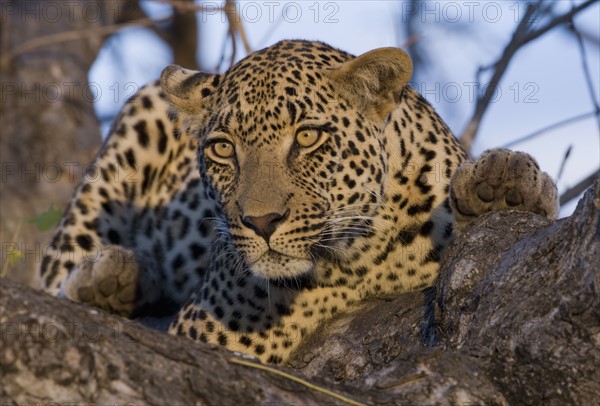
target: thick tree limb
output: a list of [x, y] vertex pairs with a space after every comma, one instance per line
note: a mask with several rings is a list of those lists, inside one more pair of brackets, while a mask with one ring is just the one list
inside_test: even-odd
[[551, 401], [557, 404], [592, 404], [600, 397], [600, 372], [596, 367], [600, 362], [600, 179], [596, 179], [594, 188], [588, 191], [572, 217], [551, 224], [546, 219], [529, 213], [499, 212], [485, 216], [456, 241], [446, 254], [444, 267], [434, 293], [410, 293], [386, 303], [376, 302], [365, 304], [360, 312], [339, 317], [299, 351], [291, 365], [310, 376], [327, 376], [386, 393], [417, 404], [539, 404]]
[[[296, 368], [295, 375], [305, 374], [312, 383], [364, 404], [593, 404], [600, 397], [600, 254], [600, 179], [582, 200], [573, 216], [554, 223], [531, 213], [502, 212], [486, 215], [464, 233], [446, 253], [445, 265], [436, 288], [384, 300], [373, 300], [332, 321], [299, 350], [289, 366]], [[6, 402], [25, 403], [52, 401], [108, 403], [183, 404], [313, 403], [340, 404], [346, 403], [286, 377], [229, 362], [231, 353], [158, 332], [84, 306], [64, 302], [5, 280], [0, 287], [1, 340], [1, 393]]]
[[[233, 405], [254, 402], [287, 404], [292, 403], [318, 403], [343, 404], [345, 403], [285, 378], [228, 361], [233, 355], [223, 350], [196, 345], [189, 340], [168, 335], [93, 309], [59, 300], [4, 279], [1, 286], [0, 311], [2, 315], [1, 390], [3, 405], [10, 401], [21, 404], [56, 402], [64, 403], [184, 405], [205, 404]], [[352, 394], [333, 388], [347, 398], [362, 397], [368, 403], [369, 397]]]

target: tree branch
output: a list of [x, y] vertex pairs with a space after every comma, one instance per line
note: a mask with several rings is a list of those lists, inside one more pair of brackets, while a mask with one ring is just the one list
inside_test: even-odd
[[548, 132], [561, 127], [583, 120], [594, 116], [599, 114], [593, 111], [568, 118], [549, 125], [533, 132], [529, 134], [519, 137], [501, 146], [503, 148], [510, 148], [516, 145], [535, 138]]
[[232, 54], [230, 60], [230, 66], [234, 64], [237, 51], [236, 50], [236, 35], [238, 35], [244, 47], [246, 54], [252, 53], [252, 49], [247, 38], [244, 27], [241, 22], [241, 16], [238, 14], [235, 0], [226, 0], [225, 5], [225, 11], [229, 25], [229, 34], [231, 38], [232, 46]]
[[420, 13], [414, 12], [415, 10], [419, 10], [419, 7], [425, 6], [424, 1], [416, 0], [410, 0], [406, 6], [407, 10], [414, 10], [402, 16], [405, 21], [405, 35], [407, 39], [403, 46], [406, 48], [411, 58], [413, 66], [413, 81], [417, 82], [423, 73], [429, 62], [429, 57], [426, 51], [422, 45], [422, 41], [417, 40], [421, 37], [421, 33], [417, 29], [421, 17]]
[[496, 90], [510, 63], [515, 54], [520, 48], [541, 36], [555, 27], [568, 22], [578, 13], [597, 2], [597, 0], [587, 0], [587, 1], [572, 9], [569, 12], [555, 18], [543, 27], [537, 30], [529, 32], [533, 22], [533, 14], [541, 9], [542, 0], [537, 3], [528, 5], [524, 17], [518, 25], [514, 32], [510, 41], [505, 48], [500, 58], [492, 65], [494, 69], [490, 82], [486, 89], [485, 93], [477, 98], [474, 112], [464, 131], [459, 138], [464, 149], [469, 153], [471, 152], [472, 144], [478, 132], [482, 120], [487, 110]]
[[373, 298], [323, 324], [315, 335], [305, 341], [288, 365], [293, 369], [267, 367], [244, 361], [224, 349], [151, 330], [136, 323], [87, 307], [60, 300], [4, 280], [0, 284], [0, 310], [2, 317], [0, 340], [1, 397], [8, 404], [55, 403], [144, 404], [362, 404], [377, 405], [406, 404], [597, 404], [600, 354], [595, 338], [600, 328], [600, 256], [598, 211], [600, 207], [600, 180], [586, 193], [572, 217], [554, 222], [533, 213], [507, 211], [490, 213], [477, 220], [447, 249], [436, 287], [387, 298]]
[[555, 18], [543, 27], [537, 30], [531, 32], [525, 36], [522, 40], [522, 45], [532, 41], [554, 28], [562, 24], [571, 22], [576, 15], [590, 6], [598, 2], [598, 0], [588, 0], [579, 5], [574, 7], [568, 12], [560, 16], [555, 17]]
[[599, 135], [600, 137], [600, 105], [596, 97], [595, 90], [595, 86], [592, 79], [586, 54], [586, 51], [582, 36], [576, 28], [573, 20], [570, 20], [571, 24], [569, 26], [570, 31], [574, 34], [578, 44], [581, 60], [582, 68], [588, 89], [591, 101], [594, 107], [598, 124]]
[[599, 169], [566, 191], [561, 195], [559, 200], [561, 206], [567, 203], [576, 198], [588, 188], [593, 185], [596, 180], [600, 177], [600, 169]]
[[25, 42], [0, 58], [0, 65], [7, 66], [11, 63], [13, 59], [19, 55], [33, 51], [40, 48], [60, 43], [79, 40], [91, 37], [102, 37], [107, 36], [126, 28], [135, 27], [150, 27], [171, 20], [171, 16], [166, 18], [157, 20], [147, 19], [142, 19], [135, 21], [126, 23], [87, 29], [67, 31], [35, 38]]
[[[309, 383], [304, 379], [290, 379], [289, 375], [258, 370], [249, 363], [234, 360], [229, 352], [206, 345], [198, 345], [189, 340], [167, 335], [121, 318], [55, 298], [32, 290], [5, 279], [0, 282], [0, 308], [2, 312], [0, 365], [2, 372], [0, 395], [4, 402], [23, 404], [57, 402], [107, 404], [142, 404], [165, 405], [216, 404], [240, 405], [249, 403], [288, 404], [363, 404], [372, 402], [367, 394], [361, 395], [357, 390], [349, 391], [337, 386], [324, 390], [324, 379], [314, 379]], [[28, 358], [31, 353], [38, 353], [34, 360]]]
[[247, 55], [253, 52], [251, 47], [237, 9], [235, 0], [226, 0], [224, 6], [215, 7], [204, 5], [197, 5], [189, 2], [189, 0], [158, 0], [159, 2], [171, 5], [175, 9], [181, 12], [195, 12], [220, 11], [225, 12], [228, 22], [228, 37], [224, 43], [221, 56], [217, 68], [218, 71], [225, 58], [226, 43], [230, 42], [232, 50], [230, 60], [230, 65], [234, 64], [237, 53], [237, 39], [238, 35]]

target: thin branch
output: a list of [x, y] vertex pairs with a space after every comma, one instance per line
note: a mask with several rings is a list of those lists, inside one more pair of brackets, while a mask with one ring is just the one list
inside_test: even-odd
[[85, 38], [100, 36], [107, 36], [126, 28], [137, 27], [150, 27], [171, 20], [171, 17], [156, 20], [148, 19], [142, 19], [126, 23], [106, 26], [88, 29], [74, 30], [53, 34], [31, 39], [16, 47], [10, 52], [0, 58], [0, 65], [5, 66], [11, 63], [13, 59], [19, 55], [26, 53], [31, 52], [40, 48], [63, 42], [81, 40]]
[[578, 31], [581, 37], [592, 45], [597, 47], [600, 46], [600, 37], [597, 36], [585, 30], [581, 30], [581, 26], [578, 30]]
[[241, 41], [247, 54], [253, 53], [251, 47], [241, 20], [241, 16], [239, 15], [235, 0], [226, 0], [223, 6], [216, 7], [204, 5], [197, 5], [192, 3], [188, 0], [157, 0], [158, 2], [170, 5], [179, 12], [209, 12], [220, 11], [225, 13], [228, 21], [228, 36], [223, 44], [221, 56], [216, 69], [219, 70], [222, 64], [225, 59], [225, 55], [227, 43], [230, 43], [232, 49], [230, 59], [230, 65], [234, 64], [237, 53], [237, 37]]
[[513, 146], [524, 142], [537, 137], [545, 133], [564, 126], [598, 115], [598, 112], [592, 111], [562, 120], [558, 122], [554, 123], [543, 128], [521, 137], [502, 145], [502, 148], [509, 148]]
[[596, 179], [600, 176], [600, 168], [593, 173], [581, 181], [577, 184], [566, 191], [561, 195], [559, 200], [561, 206], [578, 197], [584, 191], [593, 184]]
[[225, 10], [228, 21], [231, 28], [232, 35], [236, 33], [239, 35], [243, 45], [246, 53], [248, 54], [252, 53], [252, 49], [250, 45], [246, 35], [245, 30], [241, 22], [241, 16], [237, 13], [237, 9], [235, 5], [235, 0], [226, 0]]
[[525, 36], [522, 40], [523, 44], [534, 40], [554, 28], [562, 24], [569, 23], [573, 19], [575, 15], [592, 5], [598, 2], [598, 0], [588, 0], [578, 6], [574, 7], [568, 12], [562, 15], [555, 18], [543, 27], [537, 30], [531, 32]]
[[246, 54], [249, 54], [253, 52], [252, 48], [247, 37], [246, 31], [241, 23], [242, 22], [238, 22], [237, 30], [239, 34], [245, 49]]
[[600, 104], [599, 104], [595, 94], [595, 87], [591, 75], [587, 58], [585, 46], [581, 35], [576, 28], [573, 20], [572, 19], [569, 28], [574, 34], [578, 44], [580, 53], [581, 61], [582, 68], [586, 82], [589, 92], [591, 100], [597, 114], [597, 118], [599, 131], [600, 136]]
[[230, 20], [228, 32], [229, 32], [229, 36], [231, 44], [231, 52], [229, 66], [233, 66], [235, 62], [235, 58], [237, 53], [237, 44], [235, 36], [235, 31], [234, 27], [231, 23], [231, 20]]
[[504, 50], [497, 62], [493, 64], [494, 72], [484, 94], [477, 99], [474, 113], [462, 134], [459, 138], [461, 143], [467, 152], [470, 152], [472, 144], [476, 136], [483, 118], [487, 110], [496, 90], [512, 59], [518, 50], [523, 46], [544, 34], [555, 27], [568, 22], [577, 14], [593, 4], [597, 3], [597, 0], [588, 0], [578, 6], [573, 8], [567, 13], [553, 19], [542, 28], [529, 32], [531, 26], [534, 22], [533, 16], [535, 12], [539, 10], [543, 1], [539, 0], [535, 5], [529, 5], [526, 10], [524, 17], [518, 25], [514, 32], [510, 41]]
[[[458, 138], [466, 152], [470, 153], [473, 142], [476, 136], [482, 119], [491, 101], [499, 83], [514, 55], [520, 46], [520, 39], [528, 29], [528, 25], [533, 15], [539, 6], [529, 5], [527, 9], [524, 17], [518, 25], [508, 45], [506, 46], [500, 59], [494, 64], [495, 70], [483, 96], [478, 96], [474, 113], [463, 134]], [[479, 69], [478, 76], [481, 74], [481, 69]]]
[[224, 9], [228, 22], [228, 35], [223, 45], [220, 60], [216, 70], [219, 70], [225, 58], [226, 46], [229, 41], [232, 49], [230, 59], [230, 66], [234, 64], [237, 53], [237, 44], [236, 35], [238, 35], [244, 47], [246, 53], [248, 54], [252, 53], [252, 49], [247, 38], [244, 27], [241, 22], [241, 18], [237, 11], [235, 0], [226, 0]]
[[228, 35], [223, 38], [223, 40], [221, 48], [221, 53], [217, 64], [215, 68], [213, 69], [218, 72], [221, 68], [225, 59], [226, 48], [228, 41], [231, 37], [232, 36]]
[[[429, 56], [421, 41], [413, 40], [412, 42], [411, 39], [418, 38], [422, 35], [417, 28], [422, 21], [420, 20], [421, 14], [415, 12], [405, 14], [401, 17], [405, 22], [404, 26], [405, 30], [404, 34], [407, 39], [405, 47], [407, 50], [411, 58], [413, 66], [413, 81], [418, 81], [426, 69], [429, 63]], [[410, 0], [406, 6], [413, 10], [419, 10], [424, 4], [418, 0]]]
[[269, 39], [273, 34], [279, 27], [282, 21], [283, 23], [284, 19], [284, 14], [283, 13], [279, 14], [278, 14], [277, 18], [270, 26], [269, 30], [266, 32], [258, 43], [260, 47], [264, 47], [266, 46]]
[[568, 160], [570, 158], [573, 147], [572, 143], [571, 145], [569, 145], [564, 155], [560, 165], [558, 173], [556, 177], [556, 182], [557, 182], [561, 179]]

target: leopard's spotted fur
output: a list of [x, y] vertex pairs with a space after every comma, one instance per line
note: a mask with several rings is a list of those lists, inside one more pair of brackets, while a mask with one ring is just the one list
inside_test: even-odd
[[[556, 216], [556, 195], [551, 182], [530, 157], [501, 150], [492, 152], [475, 166], [461, 166], [467, 156], [433, 108], [407, 84], [411, 71], [410, 59], [399, 49], [379, 49], [356, 58], [320, 42], [284, 41], [249, 56], [222, 75], [211, 75], [169, 66], [159, 82], [148, 85], [127, 103], [96, 161], [95, 172], [84, 179], [63, 218], [41, 267], [46, 290], [127, 315], [154, 314], [181, 309], [171, 332], [258, 356], [261, 360], [276, 363], [286, 359], [303, 338], [325, 320], [368, 296], [404, 292], [432, 285], [437, 275], [441, 252], [452, 240], [455, 214], [460, 226], [485, 211], [507, 207], [520, 207]], [[450, 193], [451, 179], [456, 172], [455, 186]], [[499, 168], [510, 168], [499, 175]]]

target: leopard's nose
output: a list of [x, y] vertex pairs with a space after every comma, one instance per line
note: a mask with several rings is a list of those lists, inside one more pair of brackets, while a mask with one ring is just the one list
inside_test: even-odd
[[289, 216], [290, 210], [288, 209], [284, 214], [276, 213], [272, 213], [262, 216], [245, 216], [241, 217], [241, 222], [247, 227], [253, 230], [258, 235], [265, 239], [268, 243], [271, 236], [279, 225], [285, 221]]

